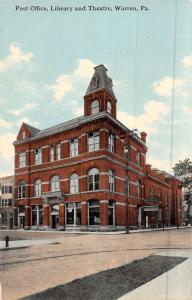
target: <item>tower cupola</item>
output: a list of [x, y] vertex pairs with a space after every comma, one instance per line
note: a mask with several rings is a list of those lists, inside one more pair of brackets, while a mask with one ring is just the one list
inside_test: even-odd
[[112, 88], [113, 86], [112, 80], [107, 74], [107, 70], [105, 66], [103, 65], [99, 65], [94, 68], [95, 71], [93, 75], [84, 98], [84, 112], [85, 116], [90, 115], [92, 115], [100, 112], [105, 111], [110, 114], [115, 118], [116, 118], [116, 103], [117, 101]]

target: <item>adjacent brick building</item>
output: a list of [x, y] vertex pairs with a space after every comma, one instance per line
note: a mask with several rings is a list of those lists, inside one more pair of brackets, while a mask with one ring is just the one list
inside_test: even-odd
[[14, 180], [14, 176], [8, 176], [0, 178], [0, 229], [12, 229], [13, 227], [13, 200]]
[[146, 141], [147, 134], [142, 131], [139, 137], [135, 132], [130, 130], [116, 118], [116, 109], [117, 101], [112, 88], [112, 81], [107, 74], [107, 69], [102, 65], [95, 67], [95, 71], [84, 98], [84, 115], [75, 119], [57, 125], [44, 130], [40, 130], [23, 123], [19, 132], [17, 139], [14, 143], [15, 147], [15, 206], [14, 221], [16, 227], [25, 229], [34, 228], [44, 229], [48, 228], [92, 230], [115, 230], [130, 226], [130, 228], [138, 228], [174, 225], [180, 225], [182, 221], [182, 196], [179, 187], [180, 181], [165, 172], [152, 168], [146, 162], [146, 154], [147, 150]]

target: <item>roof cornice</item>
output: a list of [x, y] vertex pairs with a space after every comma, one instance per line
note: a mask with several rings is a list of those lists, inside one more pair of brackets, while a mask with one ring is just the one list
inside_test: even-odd
[[[106, 118], [113, 122], [116, 126], [120, 127], [121, 129], [125, 131], [129, 130], [128, 128], [119, 121], [111, 116], [110, 114], [104, 111], [97, 114], [83, 117], [81, 117], [74, 119], [74, 122], [71, 122], [72, 120], [65, 122], [60, 124], [60, 126], [57, 125], [52, 127], [46, 129], [41, 131], [40, 130], [38, 134], [29, 138], [20, 140], [18, 141], [14, 141], [13, 145], [20, 145], [26, 143], [32, 142], [32, 141], [41, 139], [52, 135], [78, 127], [89, 122], [91, 122], [97, 120]], [[145, 146], [147, 145], [137, 136], [132, 136], [132, 138], [136, 140], [139, 143]]]

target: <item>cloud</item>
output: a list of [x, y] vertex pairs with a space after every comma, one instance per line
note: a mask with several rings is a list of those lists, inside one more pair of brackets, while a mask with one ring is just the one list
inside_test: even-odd
[[166, 171], [166, 172], [170, 173], [170, 162], [167, 160], [158, 159], [153, 157], [149, 157], [147, 160], [147, 163], [151, 164], [152, 166], [153, 167], [158, 169], [162, 171]]
[[26, 103], [23, 107], [19, 109], [11, 110], [9, 112], [14, 115], [17, 116], [21, 115], [22, 113], [26, 113], [25, 112], [34, 110], [38, 105], [37, 103]]
[[78, 88], [77, 85], [78, 85], [80, 80], [90, 79], [90, 78], [93, 74], [93, 68], [95, 65], [91, 60], [87, 59], [79, 59], [78, 62], [78, 66], [76, 70], [71, 74], [62, 74], [56, 79], [56, 83], [50, 85], [46, 85], [46, 88], [50, 90], [53, 94], [53, 100], [57, 102], [60, 102], [68, 92], [73, 91], [74, 91]]
[[5, 176], [11, 174], [13, 174], [14, 160], [14, 149], [13, 142], [16, 138], [16, 134], [15, 134], [11, 132], [7, 132], [0, 136], [0, 176]]
[[168, 106], [161, 102], [153, 100], [150, 101], [145, 103], [144, 108], [144, 113], [137, 116], [131, 115], [126, 112], [122, 111], [118, 111], [117, 113], [118, 117], [119, 120], [129, 128], [131, 129], [136, 128], [141, 131], [145, 131], [148, 133], [154, 133], [158, 131], [158, 126], [161, 122], [164, 115], [166, 115], [169, 110]]
[[0, 60], [0, 72], [5, 72], [14, 66], [26, 62], [30, 62], [33, 57], [34, 56], [32, 52], [30, 52], [24, 53], [21, 49], [20, 45], [16, 43], [14, 43], [10, 45], [9, 50], [9, 55], [5, 58], [2, 60]]
[[177, 91], [177, 93], [182, 91], [182, 88], [185, 82], [185, 80], [183, 79], [173, 79], [172, 77], [166, 76], [160, 80], [153, 83], [153, 88], [155, 93], [160, 96], [171, 96], [173, 92], [173, 88], [174, 89], [176, 93]]
[[185, 65], [183, 66], [190, 67], [192, 66], [192, 55], [190, 56], [185, 56], [182, 61], [182, 63]]
[[39, 122], [34, 122], [32, 121], [28, 118], [25, 117], [20, 119], [17, 121], [17, 125], [19, 128], [22, 124], [23, 123], [30, 124], [30, 125], [35, 127], [39, 126]]
[[5, 119], [0, 119], [0, 128], [6, 128], [6, 129], [11, 127], [13, 125], [9, 122], [4, 120]]

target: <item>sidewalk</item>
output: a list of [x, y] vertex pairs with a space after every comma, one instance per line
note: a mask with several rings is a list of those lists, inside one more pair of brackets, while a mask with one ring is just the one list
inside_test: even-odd
[[182, 256], [191, 256], [185, 261], [169, 271], [159, 276], [153, 280], [149, 282], [118, 299], [119, 300], [161, 300], [191, 300], [192, 298], [192, 250], [188, 251], [185, 250], [184, 252], [181, 251], [176, 253], [175, 251], [164, 252], [156, 253], [159, 255]]
[[51, 244], [55, 243], [55, 240], [51, 239], [41, 239], [39, 240], [23, 240], [9, 241], [9, 246], [7, 249], [5, 246], [5, 241], [0, 241], [0, 251], [3, 250], [9, 250], [21, 248], [25, 248], [30, 246], [46, 244]]

